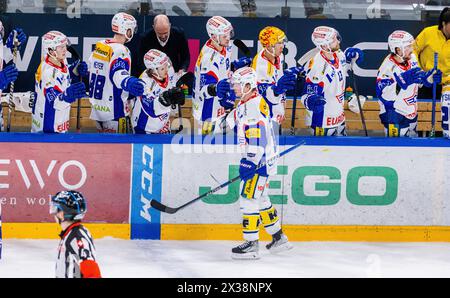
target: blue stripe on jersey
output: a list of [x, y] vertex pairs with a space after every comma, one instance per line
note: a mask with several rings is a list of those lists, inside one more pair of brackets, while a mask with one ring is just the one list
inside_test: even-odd
[[377, 80], [376, 91], [377, 96], [382, 103], [385, 107], [387, 109], [393, 109], [393, 105], [395, 101], [391, 101], [387, 100], [382, 97], [382, 93], [384, 89], [385, 88], [393, 84], [395, 82], [391, 79], [380, 79], [382, 80]]
[[109, 78], [112, 83], [113, 87], [114, 119], [115, 120], [117, 120], [125, 116], [124, 111], [124, 104], [122, 100], [122, 94], [123, 90], [116, 87], [113, 80], [114, 74], [118, 71], [127, 71], [127, 73], [130, 69], [130, 64], [128, 60], [129, 59], [123, 59], [119, 58], [112, 64], [111, 68]]
[[58, 95], [62, 93], [52, 87], [53, 88], [44, 89], [45, 98], [44, 109], [44, 117], [43, 132], [46, 133], [51, 133], [55, 132], [54, 128], [55, 120], [55, 116], [54, 101], [59, 100], [59, 96]]
[[323, 110], [321, 113], [313, 112], [312, 114], [312, 118], [311, 127], [322, 127], [324, 115], [324, 114]]
[[205, 98], [204, 101], [202, 112], [201, 120], [204, 121], [208, 120], [212, 118], [212, 113], [214, 101], [214, 98]]
[[141, 100], [141, 108], [149, 115], [154, 118], [158, 117], [160, 115], [156, 115], [154, 108], [154, 98], [148, 98], [147, 96], [143, 96], [140, 100]]
[[148, 115], [142, 110], [141, 109], [137, 123], [137, 125], [135, 128], [135, 132], [138, 133], [145, 133], [145, 130], [148, 119]]
[[114, 120], [116, 120], [116, 121], [120, 118], [124, 117], [125, 116], [124, 111], [124, 103], [122, 100], [122, 94], [123, 90], [118, 88], [113, 84], [113, 98], [114, 108], [113, 106], [114, 112]]

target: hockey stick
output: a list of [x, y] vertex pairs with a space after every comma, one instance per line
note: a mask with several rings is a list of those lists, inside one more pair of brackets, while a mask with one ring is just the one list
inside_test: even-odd
[[[435, 122], [436, 102], [436, 93], [437, 85], [435, 81], [433, 79], [432, 96], [432, 116], [431, 123], [432, 127], [431, 128], [430, 137], [434, 137], [435, 135]], [[436, 51], [434, 54], [434, 69], [437, 69], [438, 65], [438, 54]]]
[[359, 93], [357, 88], [356, 79], [354, 72], [354, 64], [352, 64], [352, 71], [353, 86], [354, 92], [356, 96], [359, 109], [360, 113], [361, 120], [363, 128], [365, 132], [365, 136], [368, 136], [368, 132], [367, 129], [364, 115], [362, 107], [359, 96]]
[[[13, 100], [14, 86], [15, 84], [13, 80], [10, 84], [10, 91], [8, 105], [8, 113], [7, 128], [7, 132], [10, 132], [11, 126], [11, 121], [13, 105]], [[16, 66], [17, 60], [18, 43], [17, 36], [17, 31], [14, 30], [13, 43], [13, 64], [15, 64]]]
[[[236, 176], [230, 180], [205, 193], [190, 201], [180, 206], [175, 208], [169, 207], [165, 205], [160, 202], [153, 200], [152, 199], [150, 203], [153, 208], [162, 212], [173, 214], [197, 201], [202, 199], [220, 190], [238, 180], [242, 178], [240, 176]], [[255, 172], [263, 167], [267, 164], [269, 164], [273, 162], [277, 159], [287, 154], [297, 148], [305, 144], [307, 142], [302, 141], [274, 156], [265, 162], [258, 165], [254, 171], [248, 173], [245, 178], [251, 177]]]
[[242, 40], [238, 39], [234, 39], [233, 42], [233, 43], [246, 57], [250, 57], [251, 53], [249, 48], [244, 44]]

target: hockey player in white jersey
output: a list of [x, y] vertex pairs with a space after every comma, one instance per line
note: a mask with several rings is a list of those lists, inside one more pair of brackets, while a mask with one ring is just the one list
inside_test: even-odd
[[66, 36], [62, 33], [58, 31], [50, 31], [42, 37], [43, 49], [45, 54], [44, 59], [38, 67], [35, 77], [35, 87], [36, 97], [32, 111], [32, 124], [31, 131], [43, 133], [64, 133], [68, 131], [69, 126], [71, 103], [87, 95], [85, 85], [81, 82], [71, 84], [71, 73], [66, 58], [68, 41]]
[[234, 36], [232, 24], [224, 18], [219, 16], [213, 16], [207, 21], [206, 28], [210, 38], [206, 43], [201, 50], [195, 68], [195, 79], [192, 100], [193, 116], [198, 125], [198, 131], [202, 134], [209, 134], [215, 131], [217, 125], [226, 114], [226, 110], [231, 110], [235, 104], [235, 98], [234, 94], [231, 90], [229, 79], [232, 71], [251, 64], [251, 58], [243, 57], [235, 61], [231, 61], [231, 52], [230, 39]]
[[137, 97], [142, 95], [144, 91], [144, 83], [140, 80], [130, 75], [131, 71], [131, 57], [129, 49], [124, 44], [131, 41], [137, 30], [137, 23], [134, 17], [125, 13], [117, 13], [112, 20], [112, 30], [115, 34], [113, 38], [102, 40], [96, 43], [95, 48], [89, 59], [89, 68], [90, 74], [89, 93], [90, 101], [92, 106], [90, 118], [96, 121], [96, 125], [99, 132], [108, 133], [128, 133], [128, 122], [126, 117], [130, 115], [131, 110], [127, 102], [129, 95]]
[[377, 78], [376, 92], [379, 100], [380, 110], [380, 118], [385, 130], [385, 136], [392, 137], [417, 136], [417, 129], [418, 107], [417, 102], [418, 90], [422, 84], [429, 85], [428, 80], [434, 75], [433, 71], [425, 72], [418, 67], [418, 63], [413, 51], [415, 41], [413, 36], [406, 31], [398, 30], [389, 35], [388, 42], [390, 53], [384, 60], [378, 71]]
[[259, 93], [264, 97], [269, 105], [271, 115], [278, 124], [283, 123], [285, 112], [286, 92], [295, 89], [297, 77], [301, 69], [297, 67], [293, 67], [283, 71], [284, 58], [283, 53], [287, 39], [286, 35], [280, 28], [269, 26], [261, 30], [259, 34], [259, 40], [263, 48], [254, 58], [252, 63], [252, 67], [256, 72], [257, 76], [258, 88]]
[[344, 103], [347, 71], [354, 58], [358, 64], [363, 58], [363, 53], [360, 49], [354, 48], [348, 48], [343, 52], [340, 48], [341, 38], [337, 30], [333, 28], [325, 26], [320, 26], [315, 28], [312, 34], [312, 40], [319, 51], [309, 63], [304, 90], [301, 99], [308, 112], [307, 123], [310, 127], [312, 136], [346, 136], [345, 124]]
[[136, 100], [133, 110], [133, 122], [134, 132], [138, 134], [152, 134], [150, 133], [165, 134], [170, 133], [170, 123], [169, 119], [171, 111], [178, 105], [183, 105], [185, 101], [185, 95], [182, 89], [176, 86], [176, 81], [177, 77], [171, 65], [169, 57], [165, 53], [151, 48], [144, 57], [144, 63], [147, 69], [142, 74], [140, 78], [145, 84], [144, 94]]
[[[14, 58], [12, 53], [14, 46], [14, 37], [16, 34], [16, 39], [18, 43], [18, 50], [20, 50], [20, 46], [26, 41], [27, 37], [23, 30], [20, 28], [15, 28], [9, 35], [6, 41], [6, 44], [3, 44], [3, 38], [5, 34], [5, 30], [3, 25], [0, 20], [0, 96], [4, 91], [10, 83], [16, 80], [18, 76], [18, 70], [14, 64], [4, 67], [4, 63], [7, 64]], [[4, 131], [4, 123], [3, 118], [2, 107], [0, 104], [0, 131]]]
[[259, 227], [261, 222], [267, 232], [272, 235], [273, 239], [266, 247], [272, 253], [278, 252], [293, 248], [282, 231], [280, 221], [275, 208], [271, 203], [267, 192], [269, 176], [276, 173], [276, 162], [272, 162], [256, 171], [257, 166], [265, 162], [277, 154], [277, 146], [273, 124], [270, 114], [270, 107], [266, 100], [258, 94], [256, 72], [250, 67], [245, 67], [236, 71], [232, 78], [233, 90], [240, 100], [234, 112], [234, 117], [236, 122], [238, 141], [243, 151], [239, 172], [243, 183], [240, 196], [240, 207], [243, 217], [243, 231], [244, 243], [232, 249], [232, 258], [239, 259], [259, 259]]

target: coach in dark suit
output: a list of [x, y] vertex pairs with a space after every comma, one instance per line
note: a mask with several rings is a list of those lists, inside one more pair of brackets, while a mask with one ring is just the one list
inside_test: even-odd
[[145, 66], [143, 60], [144, 55], [151, 49], [156, 49], [168, 55], [172, 62], [175, 72], [180, 73], [188, 70], [190, 62], [190, 57], [187, 39], [186, 38], [182, 29], [171, 26], [169, 19], [166, 15], [161, 14], [156, 16], [155, 16], [152, 29], [144, 34], [141, 38], [139, 44], [138, 67], [139, 75], [145, 70]]

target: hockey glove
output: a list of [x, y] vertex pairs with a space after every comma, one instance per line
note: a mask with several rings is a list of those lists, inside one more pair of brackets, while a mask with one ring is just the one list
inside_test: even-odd
[[216, 86], [216, 91], [217, 97], [221, 98], [222, 99], [230, 93], [231, 89], [230, 82], [229, 84], [228, 79], [224, 79], [220, 81], [219, 81]]
[[358, 64], [364, 61], [364, 54], [362, 50], [358, 48], [347, 48], [344, 53], [344, 54], [346, 58], [346, 62], [350, 64], [350, 62], [351, 64], [353, 59], [357, 59], [356, 62]]
[[280, 78], [276, 84], [272, 86], [273, 91], [276, 97], [288, 91], [296, 89], [295, 88], [297, 78], [295, 74], [293, 73], [289, 73], [285, 72], [285, 74]]
[[18, 49], [19, 48], [20, 50], [20, 46], [26, 41], [27, 37], [23, 30], [20, 28], [15, 28], [9, 35], [7, 40], [6, 43], [7, 48], [11, 49], [12, 50], [14, 46], [14, 31], [18, 32], [17, 33], [17, 39], [19, 43]]
[[410, 85], [415, 84], [420, 84], [422, 83], [422, 79], [420, 78], [424, 75], [421, 74], [421, 69], [418, 67], [416, 67], [402, 73], [398, 74], [394, 72], [394, 76], [399, 86], [404, 90], [406, 90]]
[[231, 91], [223, 98], [219, 100], [219, 104], [227, 110], [229, 110], [233, 109], [235, 104], [236, 96], [233, 90], [229, 90]]
[[122, 82], [122, 89], [130, 93], [131, 95], [136, 96], [142, 96], [144, 92], [144, 86], [145, 82], [140, 79], [133, 77], [130, 76]]
[[78, 66], [77, 71], [78, 69], [78, 74], [82, 77], [88, 77], [89, 75], [88, 66], [86, 62], [82, 61], [81, 61]]
[[434, 84], [432, 83], [440, 84], [442, 81], [442, 72], [438, 69], [431, 69], [431, 70], [426, 72], [422, 71], [421, 74], [421, 80], [422, 84], [426, 87], [430, 87]]
[[182, 89], [178, 87], [175, 87], [163, 92], [160, 97], [159, 100], [161, 104], [167, 107], [171, 106], [180, 105], [184, 105], [185, 101], [185, 95]]
[[73, 84], [68, 87], [61, 96], [62, 100], [68, 103], [72, 103], [76, 101], [77, 99], [82, 98], [86, 96], [86, 89], [84, 83], [80, 82]]
[[305, 101], [306, 108], [314, 113], [322, 113], [324, 110], [324, 105], [326, 104], [326, 100], [321, 96], [320, 95], [312, 94], [307, 97]]
[[256, 169], [257, 166], [252, 162], [246, 159], [247, 158], [242, 158], [240, 161], [239, 173], [241, 180], [247, 180], [251, 178], [255, 173]]
[[5, 90], [8, 84], [11, 82], [16, 80], [18, 76], [18, 71], [15, 65], [13, 64], [8, 66], [2, 71], [0, 71], [0, 90]]
[[252, 63], [252, 59], [247, 57], [243, 57], [239, 59], [232, 62], [232, 69], [230, 70], [234, 71], [243, 67], [248, 66]]

